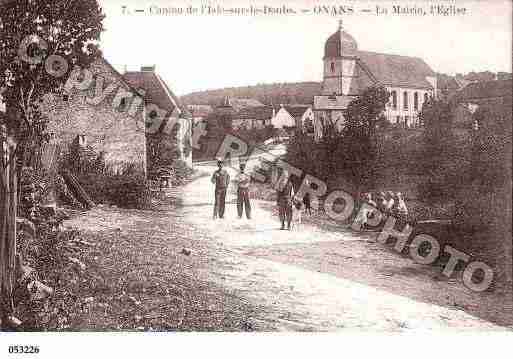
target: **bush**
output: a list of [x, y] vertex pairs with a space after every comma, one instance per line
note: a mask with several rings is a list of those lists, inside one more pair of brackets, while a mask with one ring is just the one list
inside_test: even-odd
[[185, 184], [190, 178], [193, 173], [193, 171], [184, 161], [178, 160], [180, 161], [176, 161], [173, 167], [173, 171], [174, 175], [171, 179], [171, 184], [174, 186], [180, 186]]
[[130, 176], [120, 175], [96, 174], [83, 174], [78, 176], [78, 180], [85, 190], [93, 199], [97, 203], [111, 204], [123, 208], [143, 208], [150, 203], [150, 193], [149, 185], [145, 178], [141, 175]]

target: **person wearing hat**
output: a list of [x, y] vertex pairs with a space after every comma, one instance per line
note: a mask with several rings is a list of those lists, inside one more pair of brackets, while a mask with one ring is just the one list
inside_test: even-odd
[[294, 195], [293, 186], [288, 174], [288, 171], [284, 170], [283, 171], [282, 175], [279, 179], [276, 184], [277, 198], [277, 202], [279, 214], [281, 225], [281, 230], [285, 230], [285, 223], [287, 223], [287, 229], [290, 230], [291, 228], [292, 214], [293, 209], [292, 206]]
[[213, 215], [214, 220], [218, 217], [222, 219], [224, 217], [225, 205], [226, 194], [228, 185], [230, 181], [230, 177], [227, 171], [223, 167], [223, 163], [222, 159], [217, 161], [218, 168], [212, 176], [211, 181], [215, 186], [215, 199]]
[[397, 192], [395, 195], [396, 200], [394, 208], [394, 215], [395, 215], [402, 218], [406, 218], [408, 215], [408, 210], [402, 194], [401, 192]]
[[251, 219], [251, 207], [249, 193], [250, 180], [250, 176], [245, 173], [245, 164], [240, 164], [240, 172], [237, 176], [235, 180], [238, 186], [237, 191], [237, 206], [238, 216], [240, 220], [243, 214], [244, 208], [246, 215], [247, 219]]
[[387, 202], [385, 193], [382, 191], [377, 194], [377, 208], [381, 213], [385, 213], [386, 212]]
[[387, 191], [386, 194], [386, 206], [385, 211], [388, 215], [392, 214], [392, 213], [395, 203], [394, 199], [395, 195], [392, 191]]

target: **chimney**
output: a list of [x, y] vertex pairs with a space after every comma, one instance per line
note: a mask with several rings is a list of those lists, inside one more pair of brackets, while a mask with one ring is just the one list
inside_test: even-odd
[[141, 68], [141, 72], [155, 72], [156, 65], [151, 65], [153, 66], [142, 66]]

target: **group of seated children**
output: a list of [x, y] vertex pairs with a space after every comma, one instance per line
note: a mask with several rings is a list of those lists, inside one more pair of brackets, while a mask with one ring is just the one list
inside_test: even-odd
[[[359, 228], [365, 228], [368, 220], [378, 214], [377, 211], [381, 212], [383, 219], [389, 216], [393, 216], [402, 220], [406, 220], [408, 215], [408, 210], [402, 194], [399, 192], [395, 193], [391, 191], [382, 192], [382, 191], [374, 195], [370, 192], [362, 193], [360, 199], [359, 208], [355, 223], [359, 224]], [[367, 206], [363, 206], [363, 204], [367, 204]]]

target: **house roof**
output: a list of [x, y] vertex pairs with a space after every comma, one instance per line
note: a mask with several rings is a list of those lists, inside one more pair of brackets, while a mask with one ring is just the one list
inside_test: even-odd
[[245, 108], [258, 107], [266, 106], [264, 104], [257, 100], [249, 98], [230, 98], [230, 103], [233, 108], [237, 111], [239, 111]]
[[493, 80], [495, 81], [477, 82], [471, 83], [464, 87], [457, 95], [457, 99], [459, 102], [464, 101], [484, 99], [498, 98], [505, 97], [512, 97], [513, 91], [512, 87], [513, 85], [513, 80]]
[[513, 80], [496, 80], [492, 81], [480, 82], [471, 83], [457, 93], [454, 97], [455, 101], [461, 103], [468, 102], [477, 104], [481, 107], [488, 109], [491, 113], [508, 118], [512, 119], [513, 93]]
[[437, 86], [439, 89], [450, 90], [456, 90], [460, 89], [460, 85], [457, 80], [453, 77], [445, 74], [440, 73], [437, 73]]
[[147, 103], [152, 103], [164, 110], [169, 114], [175, 111], [175, 108], [180, 113], [190, 118], [190, 113], [159, 75], [153, 71], [134, 71], [130, 72], [126, 72], [123, 76], [126, 81], [133, 87], [139, 90], [139, 91]]
[[386, 54], [363, 51], [358, 51], [357, 55], [360, 61], [364, 66], [380, 84], [384, 85], [401, 87], [422, 88], [431, 89], [432, 85], [426, 80], [426, 76], [435, 76], [433, 70], [421, 58], [414, 57]]
[[188, 105], [187, 107], [194, 117], [206, 117], [213, 112], [213, 110], [212, 106], [208, 105]]
[[273, 116], [273, 107], [269, 106], [262, 105], [262, 106], [249, 107], [241, 109], [236, 115], [238, 119], [245, 120], [270, 120]]
[[307, 105], [283, 105], [283, 107], [292, 117], [297, 118], [301, 118], [304, 114], [311, 106]]

